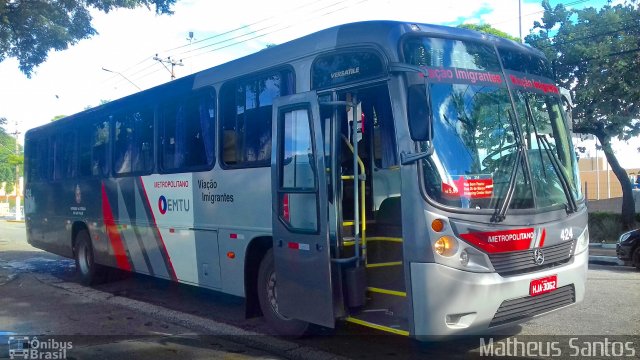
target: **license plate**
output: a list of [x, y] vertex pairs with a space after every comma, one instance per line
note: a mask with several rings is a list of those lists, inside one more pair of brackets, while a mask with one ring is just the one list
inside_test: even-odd
[[557, 275], [554, 275], [543, 278], [537, 279], [532, 280], [530, 284], [530, 295], [535, 296], [543, 294], [548, 293], [557, 289]]

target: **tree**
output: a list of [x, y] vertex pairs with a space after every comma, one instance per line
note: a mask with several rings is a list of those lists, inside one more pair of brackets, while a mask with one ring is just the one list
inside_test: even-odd
[[484, 24], [480, 25], [476, 24], [463, 24], [458, 26], [458, 28], [462, 28], [486, 33], [518, 42], [522, 41], [520, 38], [512, 36], [502, 31], [492, 27], [490, 24]]
[[157, 14], [172, 14], [171, 6], [178, 0], [0, 0], [0, 62], [7, 58], [13, 57], [18, 59], [20, 69], [27, 77], [31, 76], [34, 68], [45, 61], [50, 50], [64, 50], [82, 40], [97, 34], [91, 23], [92, 18], [89, 12], [91, 8], [99, 10], [106, 13], [117, 8], [126, 8], [130, 9], [142, 6], [149, 8], [154, 5]]
[[560, 4], [552, 8], [547, 0], [542, 3], [544, 10], [542, 22], [535, 22], [532, 34], [526, 37], [527, 42], [543, 51], [552, 62], [560, 85], [571, 90], [575, 107], [572, 111], [573, 127], [574, 132], [594, 135], [599, 141], [609, 164], [621, 184], [623, 193], [622, 216], [624, 228], [632, 228], [634, 221], [634, 207], [632, 189], [627, 175], [614, 154], [611, 144], [612, 139], [628, 140], [640, 134], [640, 88], [638, 84], [638, 75], [640, 71], [640, 13], [637, 0], [613, 6], [607, 5], [598, 10], [591, 8], [570, 11]]
[[4, 127], [7, 123], [7, 119], [0, 116], [0, 184], [5, 182], [5, 190], [7, 194], [13, 191], [16, 178], [16, 165], [23, 165], [22, 147], [19, 147], [19, 154], [16, 154], [16, 141], [14, 137], [7, 133]]

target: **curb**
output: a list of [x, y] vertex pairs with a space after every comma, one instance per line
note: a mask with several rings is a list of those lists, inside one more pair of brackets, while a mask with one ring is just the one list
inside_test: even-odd
[[590, 242], [589, 247], [592, 248], [612, 249], [616, 249], [616, 244], [614, 243], [591, 243]]
[[610, 256], [603, 256], [589, 255], [589, 263], [594, 264], [606, 265], [623, 266], [624, 262], [616, 257]]
[[347, 358], [298, 344], [284, 339], [245, 330], [235, 326], [223, 323], [136, 300], [117, 296], [75, 283], [63, 281], [49, 274], [36, 274], [36, 278], [46, 284], [95, 301], [105, 302], [139, 312], [151, 317], [176, 324], [202, 332], [207, 332], [203, 335], [223, 336], [226, 340], [251, 347], [289, 359], [300, 360], [312, 359], [317, 360], [342, 360]]

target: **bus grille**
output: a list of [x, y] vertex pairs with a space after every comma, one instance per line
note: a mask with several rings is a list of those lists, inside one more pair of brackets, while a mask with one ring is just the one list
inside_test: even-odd
[[541, 265], [537, 265], [534, 260], [534, 253], [536, 249], [530, 249], [523, 251], [518, 251], [502, 253], [490, 254], [489, 257], [494, 268], [500, 275], [504, 276], [509, 275], [513, 275], [540, 270], [557, 266], [569, 262], [573, 255], [574, 245], [575, 241], [563, 242], [558, 244], [540, 248], [543, 252], [544, 256], [544, 261]]
[[522, 298], [504, 301], [499, 308], [489, 325], [489, 327], [499, 326], [504, 324], [521, 320], [541, 314], [575, 303], [575, 290], [572, 284], [567, 286], [561, 287], [552, 292], [533, 297], [529, 296]]

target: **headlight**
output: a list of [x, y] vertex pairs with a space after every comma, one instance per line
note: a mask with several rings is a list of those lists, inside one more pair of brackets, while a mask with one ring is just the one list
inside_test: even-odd
[[576, 247], [574, 253], [576, 255], [581, 253], [587, 249], [589, 245], [589, 234], [588, 227], [585, 227], [585, 229], [582, 233], [578, 238], [576, 243]]
[[436, 253], [442, 256], [449, 257], [453, 255], [457, 252], [458, 245], [456, 240], [452, 237], [448, 236], [442, 236], [436, 241], [434, 245], [434, 249]]
[[619, 238], [618, 243], [621, 243], [625, 241], [630, 237], [632, 232], [626, 232], [628, 233], [623, 233]]

